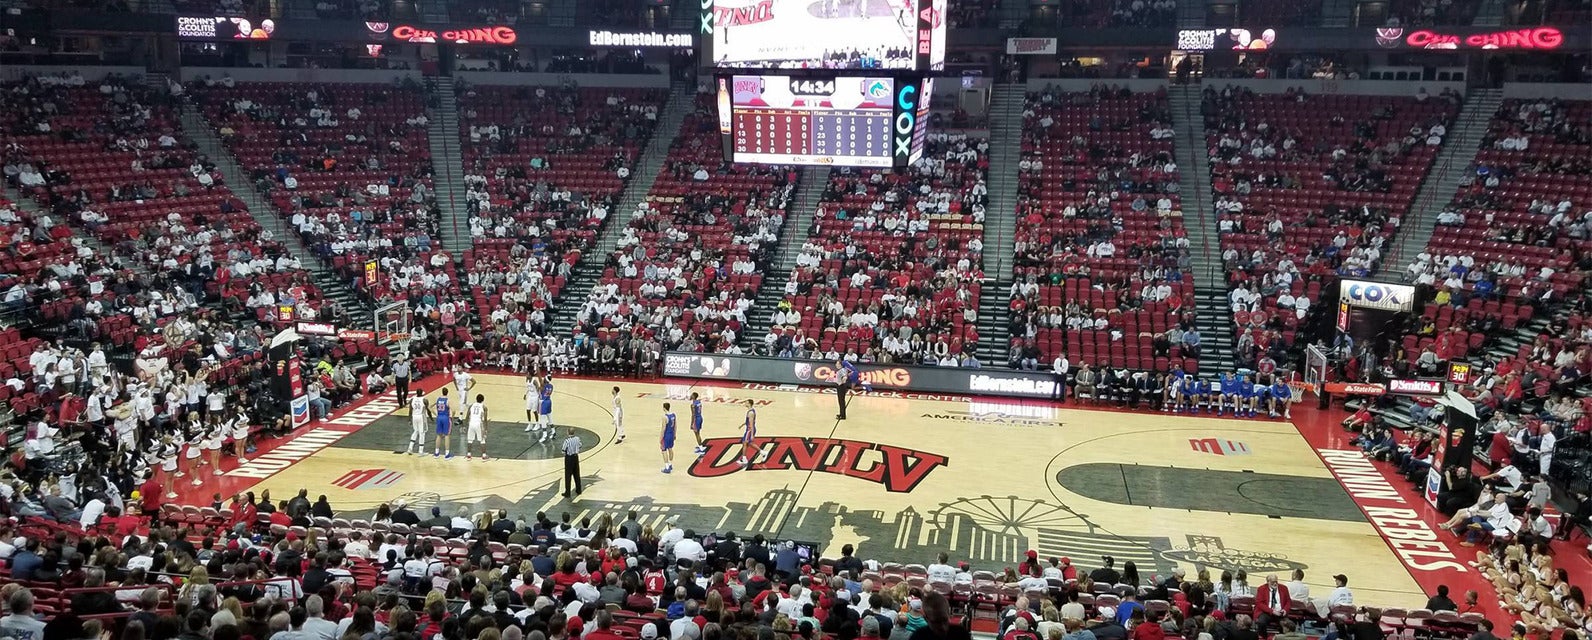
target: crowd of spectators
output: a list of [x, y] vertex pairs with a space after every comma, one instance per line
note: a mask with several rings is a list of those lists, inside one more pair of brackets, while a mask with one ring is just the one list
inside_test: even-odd
[[[211, 120], [219, 136], [249, 175], [254, 188], [278, 209], [311, 252], [328, 263], [353, 287], [380, 301], [408, 297], [414, 305], [436, 307], [460, 288], [449, 257], [437, 243], [440, 213], [432, 190], [426, 115], [418, 84], [409, 79], [383, 85], [342, 84], [237, 83], [225, 77], [195, 82], [189, 93]], [[381, 277], [373, 284], [366, 282], [366, 261], [377, 261]]]
[[[468, 287], [478, 307], [491, 310], [483, 319], [486, 341], [515, 360], [546, 353], [564, 356], [565, 366], [588, 345], [575, 345], [562, 335], [551, 341], [538, 339], [548, 333], [549, 314], [576, 262], [591, 248], [628, 182], [640, 154], [657, 121], [664, 96], [654, 90], [587, 89], [566, 85], [546, 88], [464, 86], [460, 91], [468, 189], [467, 200], [473, 246], [465, 257]], [[601, 362], [600, 352], [590, 361]]]
[[[91, 84], [75, 72], [51, 76], [31, 76], [5, 86], [4, 137], [7, 180], [50, 213], [37, 221], [53, 228], [56, 218], [83, 228], [132, 264], [159, 274], [183, 289], [171, 303], [178, 306], [218, 299], [229, 309], [263, 313], [278, 307], [259, 303], [266, 296], [313, 316], [321, 305], [320, 296], [292, 256], [249, 215], [242, 202], [230, 192], [215, 163], [185, 140], [177, 123], [173, 96], [129, 77], [108, 76]], [[166, 297], [157, 295], [152, 302], [162, 307]]]
[[769, 333], [762, 337], [762, 351], [780, 357], [848, 358], [866, 362], [905, 363], [973, 367], [982, 366], [973, 353], [984, 260], [982, 237], [987, 193], [989, 141], [963, 132], [929, 132], [921, 161], [905, 172], [833, 169], [781, 300], [777, 305]]
[[1204, 89], [1202, 107], [1206, 127], [1214, 204], [1238, 342], [1238, 362], [1248, 366], [1264, 351], [1280, 362], [1290, 362], [1292, 348], [1326, 336], [1299, 335], [1325, 291], [1334, 291], [1337, 276], [1366, 277], [1379, 270], [1387, 244], [1398, 228], [1457, 111], [1458, 95], [1427, 96], [1423, 90], [1413, 98], [1375, 98], [1363, 96], [1314, 96], [1292, 89], [1282, 94], [1259, 95], [1231, 86]]
[[629, 216], [612, 252], [605, 258], [602, 278], [577, 314], [577, 331], [585, 340], [632, 342], [654, 338], [665, 348], [688, 351], [739, 352], [739, 339], [768, 261], [784, 227], [785, 211], [795, 190], [798, 174], [788, 166], [735, 165], [724, 161], [720, 149], [717, 111], [710, 94], [699, 96], [672, 145], [649, 194]]
[[[1192, 326], [1192, 281], [1184, 275], [1190, 265], [1189, 242], [1182, 228], [1179, 169], [1174, 159], [1173, 132], [1165, 91], [1135, 94], [1115, 85], [1094, 85], [1088, 92], [1064, 93], [1048, 89], [1028, 96], [1019, 173], [1014, 285], [1008, 293], [1011, 348], [1009, 362], [1014, 368], [1035, 369], [1065, 353], [1084, 364], [1126, 366], [1167, 369], [1171, 358], [1197, 353], [1198, 333]], [[1153, 342], [1165, 337], [1174, 330], [1177, 351], [1150, 348]], [[1195, 337], [1189, 346], [1182, 341], [1187, 334]]]

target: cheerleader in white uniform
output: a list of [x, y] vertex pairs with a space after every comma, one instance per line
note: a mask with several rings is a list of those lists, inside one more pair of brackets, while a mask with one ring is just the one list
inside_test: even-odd
[[221, 451], [229, 431], [226, 425], [222, 422], [220, 412], [210, 413], [206, 419], [208, 423], [204, 443], [204, 449], [208, 456], [209, 463], [213, 470], [212, 474], [216, 476], [222, 476], [220, 460]]
[[201, 486], [203, 482], [200, 476], [199, 469], [204, 463], [201, 457], [208, 436], [203, 425], [197, 422], [197, 412], [188, 424], [185, 431], [187, 436], [183, 454], [186, 470], [192, 477], [191, 484], [195, 486]]
[[176, 498], [178, 494], [174, 490], [174, 480], [178, 475], [178, 461], [180, 450], [179, 446], [170, 435], [162, 437], [161, 443], [154, 453], [163, 474], [162, 482], [165, 496], [168, 499]]
[[234, 447], [235, 456], [240, 464], [245, 464], [250, 461], [246, 458], [249, 434], [250, 422], [247, 412], [243, 407], [239, 406], [235, 410], [229, 424]]

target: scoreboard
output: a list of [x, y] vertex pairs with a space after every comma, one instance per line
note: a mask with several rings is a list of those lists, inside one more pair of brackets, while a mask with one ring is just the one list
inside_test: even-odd
[[718, 79], [719, 122], [727, 153], [733, 162], [772, 164], [829, 165], [883, 168], [909, 166], [921, 155], [930, 85], [926, 80], [873, 76], [736, 75]]

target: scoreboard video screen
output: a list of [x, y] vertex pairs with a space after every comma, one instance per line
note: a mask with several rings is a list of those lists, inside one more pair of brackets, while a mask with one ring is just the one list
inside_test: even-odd
[[701, 19], [709, 64], [720, 69], [796, 69], [925, 71], [943, 69], [946, 38], [945, 12], [948, 0], [703, 0]]
[[782, 76], [734, 76], [732, 83], [732, 116], [734, 160], [738, 162], [810, 164], [832, 164], [889, 167], [890, 123], [895, 84], [892, 78], [868, 77], [805, 79]]
[[776, 75], [736, 75], [719, 81], [720, 126], [732, 161], [746, 163], [853, 166], [882, 168], [909, 166], [921, 153], [927, 101], [924, 82], [885, 77], [800, 77]]

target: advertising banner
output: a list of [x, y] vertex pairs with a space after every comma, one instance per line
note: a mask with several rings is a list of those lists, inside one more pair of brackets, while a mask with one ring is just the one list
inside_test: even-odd
[[[863, 384], [879, 390], [1038, 398], [1051, 398], [1057, 388], [1052, 374], [1045, 372], [876, 364], [858, 364]], [[833, 386], [835, 379], [834, 362], [818, 360], [800, 360], [739, 355], [669, 352], [664, 355], [663, 372], [665, 376], [811, 386]]]
[[1025, 38], [1008, 38], [1006, 42], [1006, 54], [1011, 55], [1055, 55], [1058, 51], [1058, 38], [1039, 38], [1027, 37]]
[[1414, 309], [1416, 292], [1415, 287], [1408, 285], [1361, 280], [1343, 279], [1340, 283], [1340, 303], [1348, 306], [1399, 312], [1408, 312]]

